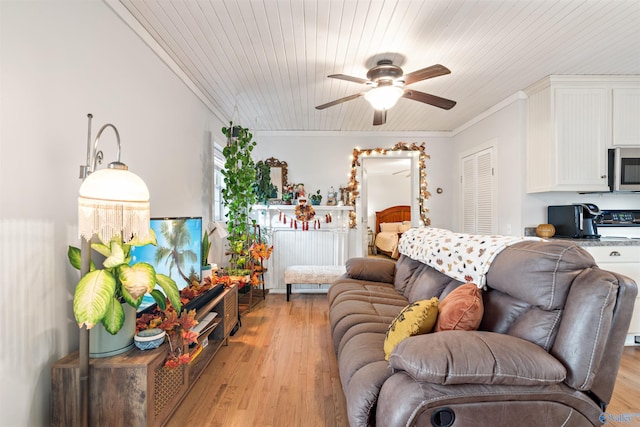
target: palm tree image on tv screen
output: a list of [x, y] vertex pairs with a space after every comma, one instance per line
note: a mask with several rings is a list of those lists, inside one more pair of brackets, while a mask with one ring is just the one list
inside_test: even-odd
[[[151, 218], [151, 228], [156, 235], [157, 246], [149, 245], [131, 248], [131, 264], [146, 262], [154, 266], [157, 272], [171, 277], [176, 283], [179, 289], [183, 289], [194, 280], [199, 282], [201, 273], [201, 250], [202, 217], [191, 217], [187, 218]], [[154, 303], [153, 299], [146, 294], [138, 310], [143, 310]]]

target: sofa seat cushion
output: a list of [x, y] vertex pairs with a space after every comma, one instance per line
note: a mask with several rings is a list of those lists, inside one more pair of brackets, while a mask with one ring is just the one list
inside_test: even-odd
[[490, 384], [513, 385], [542, 385], [562, 382], [566, 377], [566, 369], [560, 362], [540, 347], [527, 341], [507, 335], [480, 331], [447, 331], [433, 334], [416, 336], [405, 340], [396, 347], [389, 360], [390, 365], [393, 369], [406, 371], [413, 379], [441, 384]]
[[404, 298], [395, 291], [393, 285], [381, 282], [364, 281], [348, 278], [341, 278], [334, 282], [328, 289], [328, 295], [329, 305], [332, 306], [337, 297], [342, 295], [353, 294], [375, 296], [388, 297], [392, 298], [395, 297]]
[[397, 315], [407, 304], [407, 299], [387, 299], [380, 297], [355, 294], [351, 294], [349, 298], [342, 301], [336, 301], [331, 307], [329, 314], [329, 318], [334, 346], [334, 350], [337, 352], [343, 337], [351, 328], [361, 323], [382, 323], [387, 327]]
[[344, 344], [343, 352], [350, 357], [339, 357], [338, 360], [341, 382], [347, 402], [349, 421], [350, 426], [366, 426], [371, 425], [370, 421], [375, 417], [374, 413], [380, 389], [384, 383], [393, 373], [388, 364], [384, 359], [383, 344], [385, 332], [372, 330], [368, 332], [362, 332], [354, 336]]

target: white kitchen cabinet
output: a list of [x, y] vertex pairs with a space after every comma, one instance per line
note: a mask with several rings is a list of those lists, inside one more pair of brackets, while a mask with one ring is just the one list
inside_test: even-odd
[[612, 93], [613, 103], [613, 140], [612, 144], [615, 146], [640, 146], [640, 87], [622, 87], [620, 88], [614, 88]]
[[[601, 269], [615, 272], [630, 277], [638, 284], [640, 284], [640, 246], [589, 246], [584, 248], [594, 257], [597, 264]], [[640, 336], [640, 296], [638, 296], [635, 302], [634, 311], [625, 344], [630, 345], [635, 344], [635, 336]]]
[[638, 111], [640, 107], [640, 95], [634, 91], [640, 87], [640, 76], [551, 76], [525, 89], [528, 96], [527, 129], [527, 193], [556, 191], [589, 192], [608, 191], [607, 150], [613, 146], [614, 137], [630, 146], [635, 138], [635, 145], [640, 145]]

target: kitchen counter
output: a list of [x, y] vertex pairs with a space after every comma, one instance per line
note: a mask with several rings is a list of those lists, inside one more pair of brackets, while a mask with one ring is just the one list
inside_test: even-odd
[[584, 239], [562, 238], [552, 238], [549, 240], [558, 240], [569, 241], [583, 247], [611, 246], [640, 246], [640, 239], [627, 238], [623, 237], [602, 237], [599, 239]]

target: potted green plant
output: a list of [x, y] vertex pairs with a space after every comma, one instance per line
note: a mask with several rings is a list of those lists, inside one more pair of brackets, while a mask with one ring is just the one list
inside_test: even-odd
[[312, 194], [309, 196], [311, 200], [312, 205], [318, 205], [320, 204], [322, 199], [322, 195], [320, 193], [320, 189], [318, 189], [315, 194]]
[[208, 232], [206, 230], [203, 234], [202, 241], [201, 266], [201, 282], [207, 277], [211, 278], [212, 272], [212, 266], [209, 264], [208, 257], [211, 245], [209, 238]]
[[[91, 244], [92, 249], [105, 257], [102, 268], [97, 268], [92, 260], [90, 271], [80, 279], [75, 289], [73, 305], [74, 314], [79, 327], [86, 326], [88, 330], [100, 323], [108, 333], [114, 335], [120, 331], [125, 322], [124, 303], [136, 309], [140, 305], [145, 294], [150, 294], [161, 309], [165, 310], [167, 298], [178, 313], [180, 313], [181, 305], [179, 290], [174, 280], [165, 275], [157, 273], [152, 265], [142, 262], [130, 266], [130, 250], [132, 246], [142, 246], [148, 244], [157, 245], [155, 233], [151, 229], [149, 239], [142, 241], [135, 237], [130, 243], [123, 243], [121, 239], [115, 239], [107, 244], [100, 242]], [[78, 247], [68, 246], [68, 258], [72, 266], [80, 271], [81, 259], [81, 251]], [[157, 284], [162, 290], [156, 289]], [[133, 322], [135, 330], [135, 317]]]
[[282, 196], [283, 203], [286, 205], [290, 205], [292, 204], [293, 192], [292, 187], [289, 183], [283, 187]]
[[[250, 217], [251, 208], [256, 203], [256, 195], [254, 191], [254, 185], [256, 181], [256, 173], [255, 164], [251, 156], [252, 151], [256, 144], [252, 139], [253, 135], [245, 128], [231, 124], [227, 127], [221, 129], [227, 139], [227, 144], [222, 151], [226, 160], [223, 172], [225, 187], [222, 192], [223, 203], [227, 210], [227, 225], [230, 261], [230, 270], [242, 269], [246, 268], [248, 257]], [[235, 131], [238, 136], [233, 136]]]
[[263, 204], [268, 204], [269, 200], [272, 196], [275, 189], [276, 194], [277, 196], [277, 187], [271, 183], [271, 167], [263, 161], [256, 162], [256, 174], [254, 186], [254, 190], [257, 202]]

